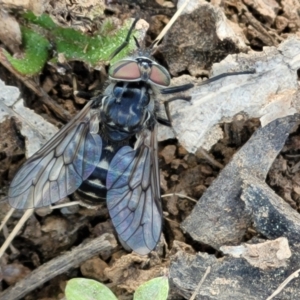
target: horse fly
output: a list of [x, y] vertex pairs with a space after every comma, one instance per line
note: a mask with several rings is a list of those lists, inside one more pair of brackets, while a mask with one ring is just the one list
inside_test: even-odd
[[[16, 209], [27, 209], [48, 206], [73, 193], [77, 190], [82, 197], [88, 201], [96, 202], [106, 198], [107, 207], [113, 224], [120, 240], [126, 249], [130, 249], [141, 255], [147, 254], [155, 248], [160, 238], [162, 226], [162, 211], [160, 195], [160, 186], [157, 147], [157, 122], [169, 126], [170, 120], [160, 118], [157, 114], [157, 98], [160, 92], [166, 94], [183, 91], [193, 87], [189, 85], [168, 88], [170, 81], [170, 75], [166, 69], [155, 61], [150, 55], [152, 47], [143, 51], [136, 42], [138, 49], [137, 54], [133, 57], [121, 60], [112, 65], [109, 70], [109, 84], [102, 94], [92, 98], [80, 112], [38, 151], [26, 161], [16, 174], [11, 183], [8, 195], [9, 204]], [[125, 41], [110, 57], [117, 55], [127, 44], [138, 19], [134, 20]]]
[[[84, 200], [94, 203], [106, 199], [107, 206], [111, 219], [122, 245], [128, 250], [132, 250], [141, 255], [146, 255], [155, 248], [160, 238], [162, 227], [162, 209], [161, 205], [159, 172], [157, 150], [157, 123], [170, 126], [169, 114], [167, 110], [167, 119], [161, 118], [158, 114], [158, 98], [160, 94], [170, 94], [185, 91], [193, 87], [192, 83], [168, 88], [171, 80], [169, 72], [151, 57], [151, 53], [168, 29], [175, 21], [188, 2], [186, 1], [177, 12], [163, 31], [149, 48], [145, 50], [141, 49], [136, 41], [138, 50], [135, 56], [121, 60], [109, 67], [109, 84], [102, 94], [92, 98], [78, 114], [38, 151], [26, 161], [16, 174], [11, 183], [8, 195], [9, 204], [16, 209], [27, 209], [48, 206], [77, 191]], [[115, 56], [128, 44], [133, 30], [138, 19], [135, 19], [123, 44], [115, 50], [111, 57]], [[204, 82], [205, 84], [225, 76], [246, 73], [250, 72], [239, 72], [230, 74], [223, 74]], [[1, 255], [5, 250], [6, 245], [0, 249]], [[29, 217], [25, 215], [24, 220]]]

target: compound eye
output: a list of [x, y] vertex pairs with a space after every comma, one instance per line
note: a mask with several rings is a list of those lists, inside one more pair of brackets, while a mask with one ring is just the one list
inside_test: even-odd
[[152, 82], [158, 85], [165, 86], [169, 86], [170, 84], [170, 76], [167, 70], [163, 67], [157, 64], [153, 64], [152, 66], [151, 73], [149, 77]]
[[126, 80], [133, 81], [141, 79], [141, 75], [139, 67], [136, 61], [128, 60], [121, 60], [110, 67], [109, 72], [109, 76], [114, 79], [122, 80]]

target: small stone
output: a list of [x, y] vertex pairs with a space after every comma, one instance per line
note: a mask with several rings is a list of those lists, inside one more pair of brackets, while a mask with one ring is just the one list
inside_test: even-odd
[[52, 216], [47, 217], [41, 229], [44, 232], [54, 232], [59, 236], [64, 236], [69, 229], [69, 225], [67, 220], [64, 218], [58, 216], [54, 216], [50, 215]]
[[282, 16], [277, 16], [275, 21], [275, 25], [278, 31], [281, 32], [285, 30], [288, 25], [288, 19]]
[[199, 199], [206, 190], [208, 188], [203, 185], [199, 185], [195, 187], [194, 186], [193, 193], [194, 191], [194, 195], [197, 199], [198, 197]]
[[12, 264], [6, 265], [1, 267], [2, 271], [2, 276], [4, 280], [5, 280], [7, 284], [12, 285], [19, 281], [23, 278], [27, 276], [31, 271], [30, 269], [20, 264], [14, 263]]
[[170, 181], [178, 181], [179, 176], [175, 174], [173, 174], [170, 179], [172, 180]]
[[244, 2], [247, 6], [251, 7], [251, 9], [260, 15], [268, 24], [272, 25], [278, 12], [280, 8], [278, 3], [274, 0], [244, 0]]
[[160, 154], [164, 159], [166, 164], [167, 164], [171, 163], [174, 159], [176, 150], [176, 146], [174, 145], [169, 145], [165, 147], [160, 153]]
[[200, 168], [201, 173], [205, 174], [206, 175], [212, 175], [213, 171], [211, 167], [208, 165], [201, 165]]
[[177, 252], [182, 251], [183, 251], [190, 254], [195, 254], [195, 252], [193, 248], [189, 245], [181, 241], [175, 240], [174, 239], [172, 247], [170, 251], [170, 255], [175, 255]]
[[107, 280], [107, 278], [104, 273], [104, 271], [108, 266], [105, 262], [98, 257], [97, 256], [85, 261], [82, 265], [81, 263], [80, 269], [84, 277], [91, 278], [99, 281], [102, 282]]
[[43, 90], [47, 93], [49, 93], [55, 85], [56, 83], [48, 76], [47, 76], [42, 85]]
[[181, 160], [179, 159], [174, 159], [171, 163], [171, 168], [176, 170], [176, 168], [177, 170], [179, 166], [181, 162]]
[[62, 95], [64, 98], [70, 98], [72, 96], [73, 92], [73, 88], [71, 86], [63, 84], [60, 85], [61, 89]]
[[190, 168], [191, 167], [195, 167], [197, 164], [197, 157], [193, 154], [187, 154], [184, 158], [184, 159]]
[[168, 186], [167, 182], [166, 177], [168, 177], [168, 173], [167, 175], [165, 171], [164, 173], [161, 169], [160, 172], [160, 186], [162, 191], [165, 192], [167, 191], [168, 187]]
[[73, 115], [76, 114], [77, 111], [72, 100], [65, 100], [64, 103], [64, 105], [63, 105], [65, 109]]
[[294, 188], [293, 186], [293, 190], [296, 194], [300, 195], [300, 187], [299, 186], [295, 186]]
[[215, 179], [215, 177], [207, 177], [205, 181], [205, 185], [210, 186]]
[[184, 147], [180, 145], [178, 148], [178, 156], [183, 157], [188, 154], [188, 152]]

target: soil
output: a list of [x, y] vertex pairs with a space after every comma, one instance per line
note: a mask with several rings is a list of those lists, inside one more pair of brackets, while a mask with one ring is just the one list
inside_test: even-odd
[[[170, 257], [180, 249], [189, 253], [204, 252], [221, 257], [221, 253], [210, 246], [196, 242], [184, 233], [180, 227], [181, 222], [189, 216], [196, 203], [238, 150], [245, 144], [260, 125], [259, 120], [252, 119], [221, 124], [225, 135], [209, 152], [210, 159], [200, 151], [195, 154], [190, 154], [174, 139], [159, 142], [159, 159], [161, 182], [161, 194], [175, 194], [162, 199], [164, 219], [162, 242], [158, 245], [158, 250], [145, 257], [127, 253], [120, 243], [113, 251], [104, 252], [70, 269], [65, 273], [54, 278], [28, 294], [22, 299], [48, 300], [63, 299], [66, 282], [71, 278], [80, 277], [92, 278], [107, 284], [119, 299], [132, 299], [132, 295], [137, 286], [143, 282], [163, 274], [170, 264]], [[99, 209], [78, 207], [62, 210], [37, 210], [13, 241], [13, 247], [6, 251], [1, 264], [1, 290], [3, 291], [12, 286], [38, 267], [87, 240], [97, 237], [104, 233], [115, 233], [104, 203]], [[264, 1], [253, 0], [235, 1], [224, 1], [212, 0], [211, 4], [222, 9], [228, 19], [241, 29], [247, 40], [247, 46], [256, 51], [263, 51], [263, 46], [276, 46], [291, 34], [300, 34], [300, 21], [292, 0], [271, 1], [261, 6]], [[59, 106], [73, 116], [86, 104], [87, 100], [73, 95], [72, 77], [76, 77], [79, 90], [88, 92], [101, 89], [104, 83], [102, 74], [98, 71], [92, 70], [80, 62], [72, 62], [66, 75], [59, 74], [54, 67], [47, 65], [39, 79], [40, 85]], [[268, 185], [294, 209], [300, 213], [300, 141], [299, 134], [300, 128], [296, 128], [288, 138], [284, 147], [272, 165], [267, 178]], [[175, 12], [176, 1], [162, 1], [110, 1], [104, 13], [104, 18], [113, 16], [122, 20], [138, 15], [151, 24], [145, 40], [146, 46], [152, 42]], [[10, 119], [1, 124], [0, 163], [0, 196], [5, 197], [10, 183], [16, 171], [25, 160], [25, 142], [18, 128], [18, 120]], [[19, 87], [27, 106], [59, 128], [70, 120], [63, 118], [43, 102], [19, 80], [3, 67], [0, 67], [0, 77], [6, 84]], [[178, 72], [166, 63], [165, 51], [155, 53], [157, 60], [178, 75], [186, 74], [201, 77], [199, 70], [209, 71], [212, 64], [223, 59], [224, 55], [211, 55], [208, 62], [192, 72], [186, 66], [184, 70], [181, 64]], [[21, 217], [21, 212], [16, 212], [7, 225], [9, 233]], [[77, 16], [69, 13], [60, 16], [71, 27]], [[1, 203], [1, 220], [9, 209], [8, 205]], [[243, 240], [248, 240], [257, 233], [250, 228]], [[186, 299], [178, 294], [171, 292], [169, 299]], [[186, 195], [195, 200], [177, 196], [175, 193]], [[236, 53], [237, 49], [230, 48], [227, 54]], [[4, 242], [5, 236], [1, 234], [0, 243]], [[64, 201], [73, 200], [72, 195]], [[185, 60], [184, 53], [181, 59]]]

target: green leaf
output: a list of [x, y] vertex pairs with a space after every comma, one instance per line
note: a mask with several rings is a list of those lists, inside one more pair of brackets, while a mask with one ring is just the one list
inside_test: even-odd
[[45, 14], [39, 15], [41, 16], [36, 16], [30, 11], [23, 13], [23, 16], [27, 21], [36, 25], [38, 25], [45, 29], [51, 30], [59, 27], [60, 26], [56, 25], [49, 15]]
[[[90, 36], [74, 29], [70, 28], [64, 28], [57, 25], [53, 22], [50, 16], [43, 14], [40, 16], [35, 16], [32, 12], [28, 12], [23, 15], [28, 22], [28, 25], [33, 24], [42, 28], [47, 31], [47, 37], [54, 43], [57, 53], [63, 53], [67, 61], [77, 60], [85, 62], [93, 66], [99, 65], [99, 63], [108, 61], [111, 54], [125, 40], [132, 21], [128, 22], [120, 29], [116, 30], [115, 25], [109, 20], [104, 21], [101, 27], [97, 33], [92, 36]], [[114, 61], [128, 55], [129, 52], [136, 49], [136, 45], [132, 37], [129, 44], [114, 60]], [[136, 34], [135, 30], [132, 34]]]
[[12, 66], [20, 73], [24, 75], [33, 75], [39, 73], [42, 69], [47, 60], [50, 44], [47, 39], [32, 30], [22, 26], [21, 30], [22, 34], [23, 44], [25, 48], [24, 56], [21, 58], [16, 58], [12, 56], [6, 51], [4, 49], [3, 53]]
[[118, 300], [114, 294], [105, 285], [94, 280], [81, 278], [75, 278], [68, 281], [65, 291], [65, 295], [67, 300]]
[[[27, 12], [23, 14], [27, 24], [21, 28], [23, 43], [24, 53], [22, 58], [15, 58], [3, 49], [0, 50], [15, 70], [23, 75], [31, 76], [40, 73], [49, 58], [49, 51], [52, 45], [57, 53], [63, 54], [66, 61], [81, 61], [86, 63], [93, 67], [98, 68], [107, 63], [113, 51], [123, 43], [128, 33], [132, 20], [127, 21], [123, 27], [118, 29], [109, 19], [103, 22], [101, 27], [95, 35], [90, 36], [74, 29], [61, 27], [55, 24], [49, 15], [43, 14], [40, 16], [36, 16], [31, 12]], [[136, 46], [132, 37], [128, 45], [111, 61], [114, 62], [128, 55], [132, 50], [136, 50]], [[51, 59], [51, 63], [56, 63], [59, 59], [55, 57]], [[138, 36], [138, 32], [134, 31], [133, 34]]]
[[169, 286], [168, 278], [165, 276], [161, 277], [160, 277], [152, 279], [146, 282], [140, 286], [138, 288], [135, 292], [134, 296], [134, 300], [150, 300], [148, 299], [155, 300], [166, 300], [168, 296]]

